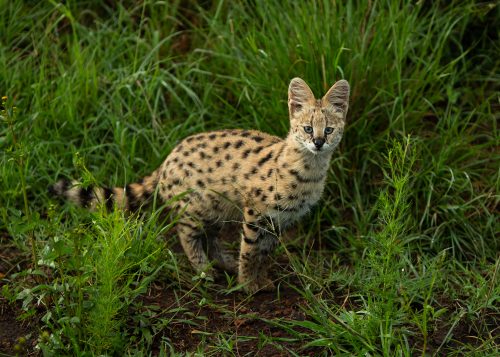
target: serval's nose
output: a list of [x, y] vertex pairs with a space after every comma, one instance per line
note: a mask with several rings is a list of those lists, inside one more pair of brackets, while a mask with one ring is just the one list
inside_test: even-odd
[[321, 149], [321, 148], [325, 142], [325, 139], [323, 138], [315, 138], [314, 137], [313, 142], [315, 146], [318, 150]]

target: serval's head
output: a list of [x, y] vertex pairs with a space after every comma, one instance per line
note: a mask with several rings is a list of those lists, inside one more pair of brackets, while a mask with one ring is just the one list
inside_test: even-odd
[[290, 118], [290, 134], [297, 143], [301, 149], [307, 150], [314, 154], [326, 153], [334, 150], [340, 142], [343, 132], [347, 114], [350, 89], [349, 83], [345, 80], [340, 80], [335, 83], [321, 99], [316, 99], [308, 85], [301, 78], [295, 78], [290, 81], [288, 96], [288, 102]]

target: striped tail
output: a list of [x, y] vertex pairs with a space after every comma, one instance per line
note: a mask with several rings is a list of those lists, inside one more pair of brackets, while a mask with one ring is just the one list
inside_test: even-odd
[[83, 188], [78, 182], [65, 179], [57, 181], [54, 185], [49, 188], [49, 192], [53, 195], [61, 197], [70, 201], [80, 206], [95, 210], [98, 204], [104, 204], [108, 211], [112, 211], [114, 205], [121, 209], [132, 211], [136, 211], [143, 205], [151, 201], [158, 183], [158, 174], [156, 170], [150, 176], [146, 176], [137, 183], [127, 184], [125, 188], [117, 187], [112, 188], [104, 187], [91, 187]]

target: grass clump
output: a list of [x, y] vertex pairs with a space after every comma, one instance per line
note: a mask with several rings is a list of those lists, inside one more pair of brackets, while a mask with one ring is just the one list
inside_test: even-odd
[[[157, 278], [160, 271], [169, 271], [176, 263], [165, 256], [166, 247], [156, 238], [168, 230], [169, 226], [162, 227], [157, 214], [144, 221], [134, 217], [125, 218], [123, 212], [115, 211], [107, 215], [102, 212], [90, 215], [90, 223], [81, 223], [72, 229], [68, 227], [70, 233], [50, 239], [41, 253], [40, 264], [48, 269], [45, 277], [52, 282], [39, 291], [30, 292], [45, 304], [54, 305], [41, 319], [51, 333], [49, 339], [40, 343], [41, 350], [48, 354], [71, 350], [78, 354], [101, 355], [113, 351], [123, 353], [134, 333], [124, 333], [124, 328], [130, 321], [127, 311], [136, 305], [152, 281]], [[56, 300], [43, 300], [44, 295]], [[60, 218], [55, 215], [52, 220]], [[26, 297], [17, 295], [18, 299]]]

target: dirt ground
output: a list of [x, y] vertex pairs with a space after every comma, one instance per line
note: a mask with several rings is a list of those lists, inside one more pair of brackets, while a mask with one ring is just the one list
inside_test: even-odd
[[[238, 291], [227, 295], [214, 293], [215, 289], [210, 292], [210, 301], [204, 304], [190, 295], [156, 282], [151, 285], [146, 294], [142, 295], [138, 304], [128, 312], [131, 317], [144, 312], [152, 307], [156, 309], [148, 311], [158, 317], [170, 322], [153, 337], [153, 356], [157, 353], [162, 340], [167, 340], [174, 346], [176, 351], [196, 351], [201, 343], [206, 353], [214, 352], [214, 347], [218, 345], [218, 334], [234, 337], [233, 353], [240, 356], [288, 356], [293, 351], [306, 356], [317, 356], [320, 350], [313, 348], [303, 349], [305, 342], [287, 330], [274, 325], [270, 322], [303, 321], [307, 319], [303, 309], [306, 305], [304, 298], [286, 283], [281, 284], [279, 298], [277, 292], [269, 293], [265, 292], [250, 297]], [[24, 313], [19, 302], [11, 303], [0, 293], [0, 356], [20, 355], [37, 356], [41, 354], [35, 347], [42, 331], [42, 324], [40, 320], [45, 311], [33, 311], [31, 315], [21, 319]], [[488, 335], [497, 336], [497, 340], [500, 345], [500, 313], [485, 313], [484, 318], [472, 323], [465, 315], [452, 327], [447, 319], [441, 319], [430, 328], [427, 344], [427, 349], [430, 354], [437, 351], [441, 353], [459, 348], [464, 343], [480, 346], [482, 339], [487, 339]], [[0, 289], [6, 284], [4, 277], [27, 268], [28, 260], [3, 233], [0, 237]], [[442, 296], [439, 304], [451, 311], [460, 311], [461, 305]], [[410, 347], [423, 347], [423, 340], [420, 332], [415, 330], [415, 335], [409, 339]], [[356, 309], [355, 302], [348, 301], [339, 294], [337, 304], [350, 304], [352, 309]], [[279, 343], [263, 344], [262, 340], [267, 336], [279, 339]], [[136, 323], [130, 319], [127, 328], [132, 330]], [[451, 329], [452, 338], [443, 343], [448, 337]], [[223, 286], [225, 281], [215, 281]], [[300, 328], [294, 327], [295, 331], [301, 332]]]
[[[200, 343], [204, 342], [207, 352], [217, 344], [216, 337], [219, 332], [235, 336], [245, 336], [235, 344], [233, 352], [239, 355], [252, 354], [258, 356], [286, 356], [290, 354], [283, 348], [298, 351], [304, 343], [280, 328], [265, 322], [265, 320], [305, 320], [306, 316], [300, 308], [306, 304], [304, 300], [295, 290], [282, 284], [280, 288], [280, 296], [278, 300], [276, 292], [270, 293], [264, 292], [251, 297], [239, 291], [228, 295], [216, 294], [211, 302], [201, 306], [190, 295], [179, 301], [179, 296], [184, 293], [165, 286], [158, 282], [151, 285], [147, 293], [141, 297], [141, 305], [145, 309], [154, 305], [159, 312], [157, 318], [173, 319], [165, 329], [154, 337], [153, 351], [158, 353], [161, 339], [167, 339], [179, 351], [195, 351]], [[46, 311], [34, 311], [30, 316], [26, 316], [19, 302], [11, 303], [0, 293], [0, 356], [17, 354], [22, 355], [36, 356], [41, 354], [35, 347], [42, 332], [42, 323], [40, 319]], [[0, 291], [7, 282], [5, 277], [28, 268], [29, 261], [25, 255], [15, 247], [6, 234], [1, 234], [0, 239]], [[261, 346], [262, 336], [284, 339], [278, 344]], [[302, 350], [303, 355], [315, 355], [314, 349]], [[194, 319], [198, 322], [196, 326], [186, 322]], [[144, 311], [129, 311], [131, 316]], [[128, 328], [133, 328], [131, 320]], [[226, 283], [220, 281], [221, 286]]]
[[[162, 318], [176, 317], [171, 324], [155, 337], [154, 349], [156, 353], [161, 339], [166, 338], [171, 342], [177, 351], [195, 351], [198, 345], [204, 340], [207, 345], [207, 351], [213, 346], [217, 344], [215, 336], [219, 333], [250, 337], [235, 344], [234, 352], [238, 355], [246, 355], [250, 353], [256, 356], [285, 356], [289, 355], [283, 347], [297, 352], [302, 346], [302, 341], [288, 342], [284, 341], [275, 346], [267, 345], [260, 347], [259, 335], [271, 337], [296, 339], [282, 329], [270, 325], [262, 320], [285, 319], [304, 320], [305, 316], [300, 308], [304, 303], [303, 299], [294, 291], [289, 288], [282, 291], [283, 297], [277, 301], [273, 293], [262, 293], [247, 301], [242, 294], [235, 293], [229, 296], [218, 297], [215, 304], [199, 307], [197, 301], [184, 302], [181, 304], [183, 312], [167, 312], [162, 314]], [[16, 316], [22, 315], [22, 310], [15, 304], [8, 304], [5, 298], [0, 298], [0, 353], [15, 354], [15, 345], [19, 345], [20, 338], [26, 338], [26, 342], [22, 346], [22, 355], [39, 355], [34, 349], [40, 332], [40, 316], [33, 316], [23, 321], [18, 320]], [[177, 297], [174, 291], [166, 291], [157, 286], [151, 288], [143, 298], [144, 306], [154, 305], [165, 311], [171, 311], [177, 309]], [[193, 315], [201, 322], [196, 327], [182, 321], [193, 320]], [[314, 349], [302, 351], [303, 355], [315, 356]], [[224, 306], [224, 312], [218, 306]], [[227, 312], [232, 310], [234, 314]]]
[[[6, 282], [4, 278], [25, 268], [27, 263], [22, 253], [17, 249], [13, 243], [8, 240], [8, 236], [0, 231], [0, 356], [7, 355], [13, 355], [16, 353], [21, 353], [25, 355], [34, 355], [34, 347], [36, 344], [36, 340], [33, 336], [38, 332], [39, 318], [35, 316], [30, 317], [21, 321], [17, 317], [22, 316], [23, 312], [18, 304], [10, 304], [1, 292]], [[15, 350], [15, 344], [19, 344], [22, 350]], [[23, 343], [23, 338], [27, 340]]]
[[[249, 299], [240, 293], [235, 293], [228, 296], [217, 296], [213, 304], [209, 304], [199, 307], [197, 301], [193, 301], [187, 304], [181, 304], [184, 308], [188, 307], [187, 311], [179, 313], [166, 313], [165, 317], [176, 315], [176, 320], [191, 319], [196, 316], [199, 323], [195, 326], [180, 322], [173, 322], [158, 338], [165, 337], [169, 339], [178, 351], [194, 351], [201, 341], [205, 340], [206, 352], [210, 351], [210, 346], [217, 346], [217, 334], [220, 333], [228, 335], [244, 337], [236, 340], [233, 352], [237, 355], [274, 356], [286, 356], [290, 354], [284, 348], [294, 351], [300, 350], [304, 343], [282, 329], [265, 322], [264, 320], [295, 320], [302, 321], [307, 318], [301, 308], [305, 303], [302, 297], [296, 292], [290, 288], [286, 288], [281, 291], [283, 297], [276, 299], [276, 293], [261, 293]], [[165, 310], [173, 310], [177, 306], [176, 297], [173, 292], [167, 292], [161, 289], [152, 289], [148, 295], [144, 297], [145, 304], [155, 304]], [[278, 345], [267, 344], [262, 347], [259, 335], [283, 339]], [[301, 354], [313, 356], [315, 351], [311, 350], [302, 350]], [[283, 341], [287, 338], [291, 341]]]

